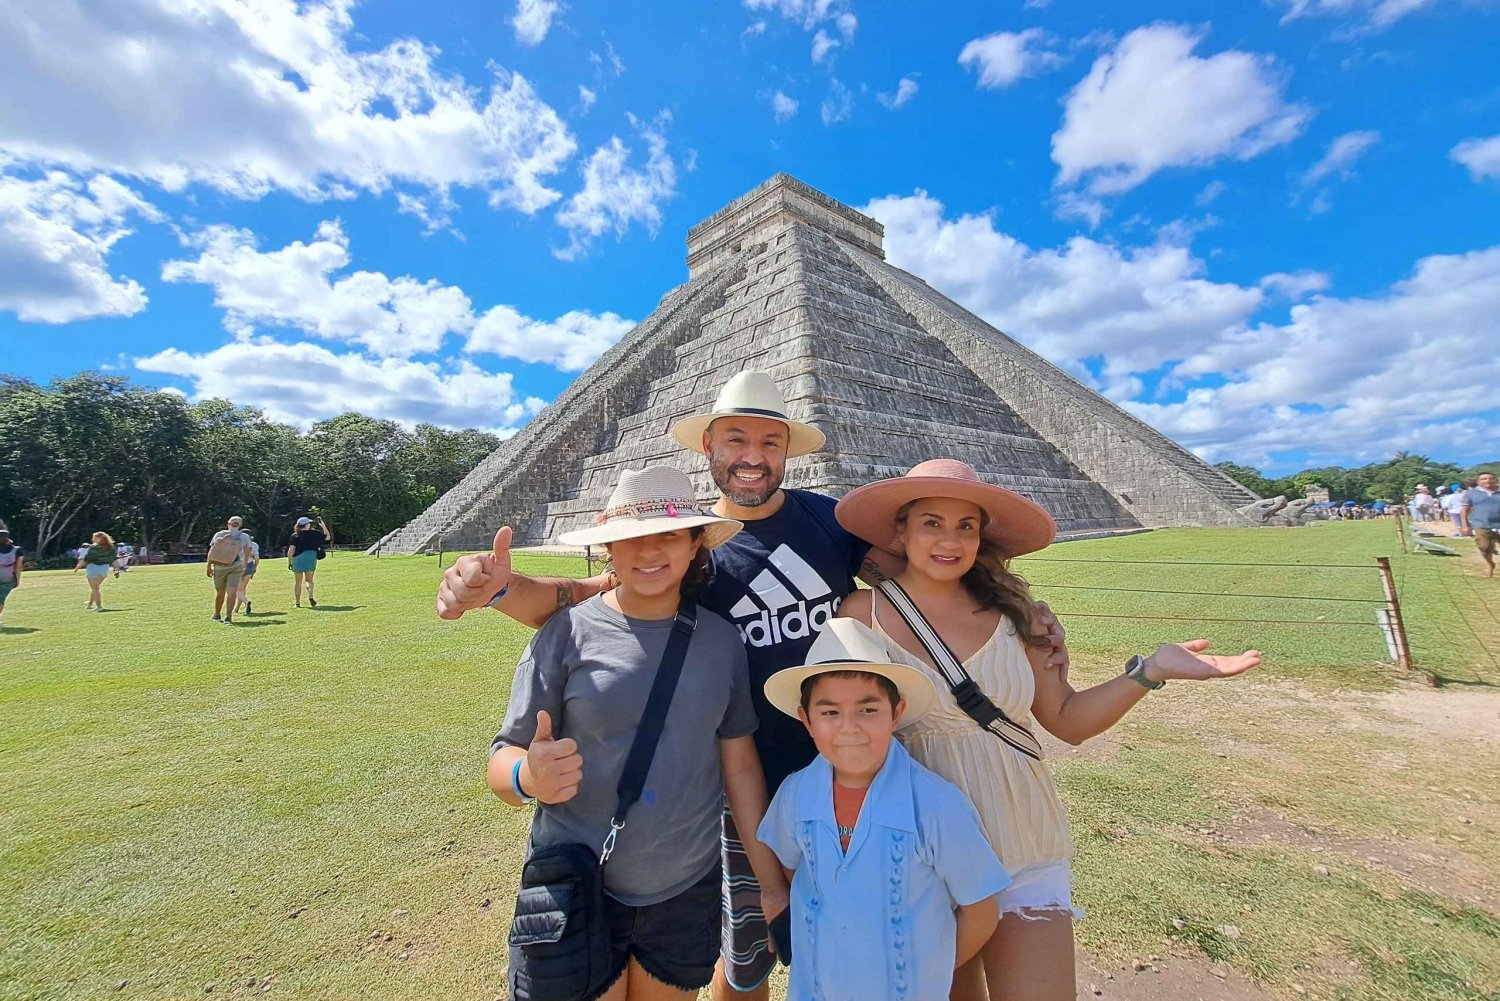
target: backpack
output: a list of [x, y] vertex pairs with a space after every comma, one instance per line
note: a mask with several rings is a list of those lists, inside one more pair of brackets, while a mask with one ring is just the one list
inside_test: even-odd
[[207, 563], [216, 564], [230, 565], [239, 560], [244, 546], [243, 537], [241, 533], [226, 530], [216, 535], [208, 550], [207, 557]]

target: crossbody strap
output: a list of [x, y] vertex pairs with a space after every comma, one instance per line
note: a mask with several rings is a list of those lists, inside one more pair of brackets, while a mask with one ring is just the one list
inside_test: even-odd
[[959, 707], [983, 729], [991, 733], [1019, 753], [1035, 760], [1042, 759], [1042, 746], [1028, 729], [1012, 720], [981, 691], [949, 647], [923, 615], [918, 607], [894, 579], [888, 579], [880, 583], [879, 588], [921, 643], [945, 680]]
[[689, 644], [696, 626], [696, 613], [693, 603], [684, 601], [676, 616], [638, 727], [617, 786], [617, 804], [609, 832], [600, 852], [600, 865], [607, 863], [615, 845], [617, 832], [623, 828], [627, 814], [641, 795], [664, 725], [665, 721], [684, 663]]

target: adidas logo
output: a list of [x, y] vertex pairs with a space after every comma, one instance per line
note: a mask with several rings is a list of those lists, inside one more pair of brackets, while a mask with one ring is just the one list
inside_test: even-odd
[[751, 594], [745, 596], [730, 609], [730, 614], [747, 645], [755, 647], [773, 646], [787, 640], [806, 639], [820, 632], [837, 611], [841, 600], [811, 566], [783, 543], [769, 557], [771, 566], [761, 571], [750, 583]]

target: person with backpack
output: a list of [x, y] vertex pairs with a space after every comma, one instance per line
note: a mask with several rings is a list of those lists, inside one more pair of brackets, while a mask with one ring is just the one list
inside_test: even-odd
[[[700, 603], [736, 626], [748, 656], [752, 695], [761, 724], [754, 737], [771, 795], [786, 777], [813, 762], [817, 749], [802, 723], [771, 707], [762, 686], [776, 671], [803, 664], [812, 644], [860, 579], [872, 584], [901, 569], [901, 559], [875, 550], [837, 523], [833, 496], [782, 487], [787, 460], [821, 449], [825, 435], [813, 425], [790, 418], [785, 400], [769, 372], [748, 370], [732, 376], [708, 411], [684, 417], [670, 429], [678, 444], [703, 456], [720, 494], [711, 512], [743, 522], [744, 529], [710, 554], [712, 573]], [[722, 965], [715, 975], [712, 993], [716, 1001], [767, 999], [767, 981], [776, 959], [768, 925], [787, 905], [788, 885], [779, 871], [762, 885], [732, 814], [723, 820]], [[491, 552], [462, 556], [443, 575], [436, 601], [438, 616], [450, 620], [487, 605], [535, 629], [559, 612], [612, 587], [616, 581], [608, 573], [583, 580], [530, 577], [511, 571], [510, 527], [498, 529]], [[1051, 614], [1039, 605], [1039, 620], [1048, 624], [1057, 668], [1066, 666], [1064, 635]]]
[[[559, 535], [562, 545], [604, 546], [619, 586], [555, 614], [531, 639], [515, 671], [504, 722], [492, 743], [486, 781], [493, 792], [512, 807], [537, 802], [509, 942], [509, 989], [513, 1001], [690, 1001], [712, 978], [719, 953], [720, 826], [725, 800], [742, 825], [754, 832], [764, 817], [768, 799], [752, 735], [757, 728], [744, 647], [733, 625], [696, 602], [709, 577], [709, 555], [741, 530], [741, 523], [700, 509], [687, 474], [668, 466], [624, 471], [595, 526]], [[780, 876], [779, 865], [768, 847], [754, 843], [755, 870]]]
[[3, 618], [6, 602], [10, 592], [19, 587], [23, 566], [22, 552], [20, 547], [15, 544], [8, 529], [0, 528], [0, 618]]
[[228, 519], [225, 529], [218, 532], [212, 537], [208, 550], [206, 575], [213, 580], [215, 589], [215, 608], [212, 620], [233, 624], [234, 597], [238, 592], [243, 570], [251, 555], [251, 539], [242, 529], [242, 520], [238, 515]]
[[914, 759], [960, 788], [975, 806], [991, 845], [1011, 880], [999, 895], [1000, 922], [977, 956], [955, 972], [953, 1001], [1074, 1001], [1076, 988], [1071, 885], [1072, 844], [1067, 815], [1031, 726], [1033, 719], [1055, 736], [1074, 745], [1108, 730], [1145, 696], [1171, 680], [1209, 680], [1237, 676], [1260, 664], [1258, 650], [1229, 657], [1206, 656], [1207, 640], [1162, 645], [1147, 657], [1132, 657], [1118, 678], [1075, 692], [1062, 672], [1045, 669], [1051, 643], [1036, 621], [1027, 583], [1009, 569], [1009, 559], [1046, 548], [1057, 534], [1054, 521], [1041, 507], [1018, 493], [983, 482], [969, 465], [954, 459], [930, 459], [904, 475], [856, 488], [839, 501], [835, 513], [842, 526], [874, 547], [905, 559], [904, 569], [875, 588], [850, 595], [838, 612], [871, 628], [894, 662], [926, 672], [939, 684], [934, 707], [898, 734]]
[[331, 532], [322, 517], [318, 516], [319, 529], [313, 529], [311, 519], [305, 515], [297, 519], [293, 536], [287, 552], [288, 564], [294, 575], [294, 596], [296, 607], [300, 608], [303, 589], [305, 583], [309, 604], [314, 608], [318, 607], [314, 594], [314, 585], [317, 562], [326, 555], [326, 547], [332, 544]]

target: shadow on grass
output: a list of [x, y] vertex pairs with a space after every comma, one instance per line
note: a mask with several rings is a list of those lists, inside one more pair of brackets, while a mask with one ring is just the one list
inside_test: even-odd
[[0, 627], [0, 635], [7, 634], [24, 634], [35, 633], [41, 631], [36, 628], [32, 627], [8, 626], [6, 627]]
[[109, 608], [100, 608], [99, 613], [112, 613], [133, 611], [133, 608], [125, 607], [113, 607]]
[[274, 619], [259, 617], [252, 620], [243, 618], [237, 619], [231, 625], [242, 628], [254, 628], [268, 626], [281, 626], [286, 624], [286, 619]]
[[361, 605], [343, 606], [321, 604], [315, 608], [308, 609], [315, 612], [344, 612], [361, 609], [366, 606]]

